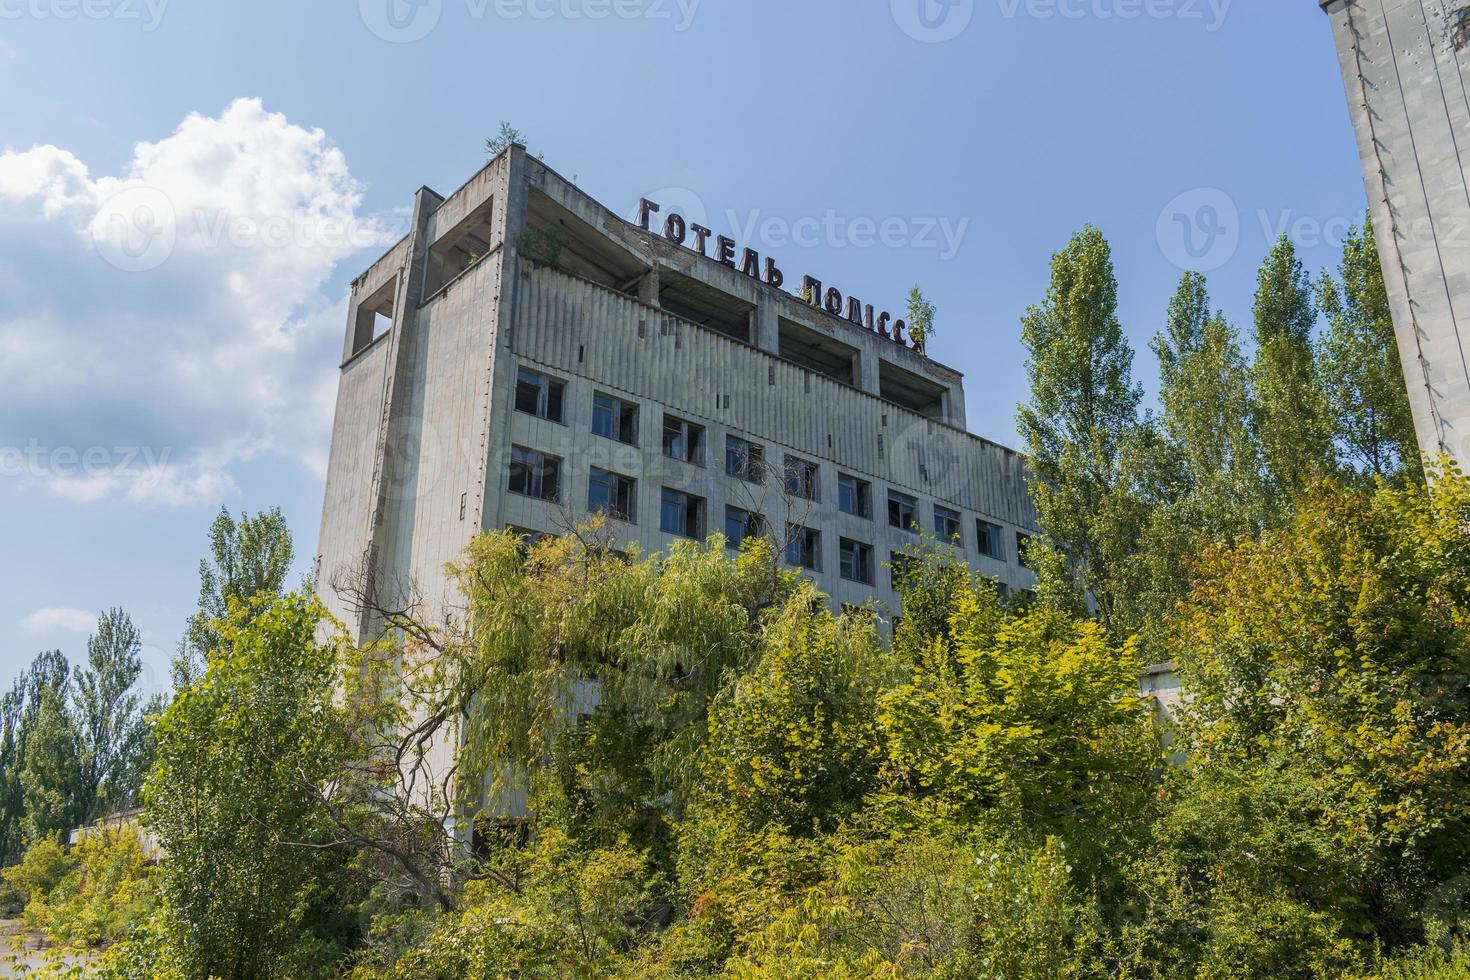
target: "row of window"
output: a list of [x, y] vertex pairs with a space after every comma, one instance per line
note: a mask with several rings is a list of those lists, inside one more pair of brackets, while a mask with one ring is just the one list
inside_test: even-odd
[[[559, 423], [563, 423], [565, 382], [523, 367], [517, 375], [516, 410]], [[512, 458], [511, 492], [549, 500], [558, 499], [559, 461], [542, 454], [516, 448]], [[638, 444], [639, 405], [607, 394], [594, 392], [592, 432], [628, 444]], [[663, 455], [699, 466], [705, 466], [706, 428], [665, 412], [662, 429]], [[594, 469], [588, 507], [628, 521], [633, 512], [633, 479]], [[763, 445], [729, 434], [725, 440], [725, 474], [749, 483], [764, 484], [768, 473]], [[783, 489], [790, 497], [817, 502], [821, 501], [820, 470], [818, 463], [787, 453], [782, 462]], [[837, 474], [837, 502], [841, 512], [869, 520], [874, 519], [873, 484], [850, 474]], [[894, 490], [887, 491], [887, 522], [889, 526], [916, 533], [923, 524], [917, 497]], [[938, 539], [964, 547], [963, 519], [960, 512], [936, 503], [932, 510], [932, 531]], [[999, 560], [1007, 559], [1002, 526], [977, 518], [975, 548], [980, 554]], [[702, 537], [703, 519], [690, 521], [690, 506], [668, 498], [677, 491], [665, 490], [664, 510], [671, 514], [683, 508], [681, 521], [666, 520], [664, 530], [682, 534], [696, 525], [700, 530], [687, 536]], [[1025, 565], [1028, 535], [1016, 533], [1017, 558]], [[527, 454], [538, 457], [533, 466]]]

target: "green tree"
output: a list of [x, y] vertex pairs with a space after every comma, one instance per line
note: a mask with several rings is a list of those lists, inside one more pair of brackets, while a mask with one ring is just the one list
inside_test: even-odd
[[23, 790], [19, 777], [23, 766], [23, 713], [25, 705], [26, 676], [24, 672], [13, 684], [11, 689], [0, 696], [0, 865], [4, 865], [20, 855], [22, 848]]
[[1333, 460], [1333, 423], [1315, 360], [1312, 332], [1317, 318], [1310, 282], [1291, 240], [1282, 235], [1259, 270], [1254, 312], [1256, 353], [1252, 371], [1256, 433], [1273, 490], [1284, 505], [1295, 498], [1315, 478], [1331, 473]]
[[934, 336], [934, 319], [936, 312], [934, 304], [925, 298], [919, 286], [915, 285], [910, 292], [907, 303], [907, 328], [915, 348], [921, 352], [926, 352], [928, 341]]
[[247, 603], [231, 599], [228, 614], [214, 625], [219, 644], [209, 650], [203, 677], [177, 695], [157, 722], [156, 760], [145, 789], [146, 818], [168, 856], [161, 875], [166, 942], [187, 976], [229, 979], [292, 975], [303, 967], [290, 957], [310, 940], [305, 929], [318, 881], [330, 878], [331, 857], [320, 849], [327, 841], [317, 815], [315, 788], [342, 774], [348, 735], [334, 701], [342, 655], [339, 645], [316, 640], [322, 610], [306, 593], [300, 592], [273, 598], [259, 593]]
[[1031, 390], [1030, 402], [1018, 408], [1018, 427], [1027, 447], [1031, 489], [1047, 547], [1059, 553], [1076, 592], [1092, 596], [1105, 623], [1125, 633], [1128, 627], [1117, 614], [1125, 593], [1121, 569], [1136, 549], [1140, 518], [1139, 503], [1127, 474], [1127, 453], [1138, 432], [1141, 391], [1132, 381], [1133, 354], [1124, 337], [1117, 315], [1117, 288], [1109, 246], [1099, 230], [1089, 225], [1073, 236], [1066, 248], [1052, 257], [1051, 280], [1045, 299], [1024, 314], [1022, 335]]
[[141, 638], [128, 615], [118, 608], [101, 615], [96, 632], [87, 640], [88, 664], [75, 675], [74, 707], [78, 728], [79, 797], [76, 806], [84, 821], [94, 819], [112, 807], [129, 802], [140, 788], [141, 775], [138, 761], [146, 746], [147, 726], [136, 684], [142, 673]]
[[209, 556], [199, 564], [200, 586], [197, 612], [190, 617], [174, 668], [176, 687], [188, 686], [203, 668], [202, 658], [220, 642], [214, 623], [226, 617], [231, 599], [239, 601], [246, 610], [253, 608], [249, 601], [258, 595], [281, 595], [294, 555], [291, 534], [279, 507], [253, 516], [243, 512], [237, 522], [223, 506], [209, 528]]
[[526, 146], [526, 141], [524, 135], [507, 121], [501, 121], [497, 135], [487, 138], [485, 142], [485, 150], [488, 156], [492, 158], [497, 157], [512, 145]]
[[1320, 345], [1321, 372], [1336, 426], [1337, 440], [1346, 467], [1365, 478], [1423, 480], [1423, 470], [1373, 227], [1367, 220], [1361, 229], [1352, 229], [1345, 240], [1337, 280], [1324, 270], [1318, 285], [1319, 304], [1327, 316], [1329, 327]]
[[[1180, 707], [1180, 743], [1188, 758], [1169, 778], [1170, 805], [1150, 848], [1149, 892], [1162, 896], [1158, 955], [1166, 961], [1198, 957], [1205, 972], [1231, 962], [1253, 975], [1320, 975], [1366, 955], [1376, 942], [1394, 949], [1422, 941], [1435, 915], [1435, 895], [1460, 899], [1470, 848], [1464, 801], [1470, 789], [1470, 537], [1470, 480], [1446, 472], [1429, 488], [1413, 484], [1366, 493], [1326, 484], [1307, 492], [1289, 526], [1205, 556], [1195, 592], [1174, 630], [1173, 655], [1190, 698]], [[1190, 946], [1168, 949], [1189, 933], [1200, 938]]]
[[24, 757], [20, 774], [24, 812], [25, 839], [32, 843], [45, 839], [58, 839], [82, 821], [83, 813], [80, 807], [81, 772], [78, 764], [79, 732], [68, 703], [71, 686], [70, 672], [62, 658], [61, 668], [35, 687], [26, 722]]

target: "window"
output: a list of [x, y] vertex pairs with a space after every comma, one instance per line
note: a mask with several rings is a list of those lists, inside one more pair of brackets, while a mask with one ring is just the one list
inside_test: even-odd
[[625, 443], [634, 444], [637, 440], [637, 422], [638, 410], [636, 405], [608, 395], [598, 393], [593, 396], [593, 417], [592, 430], [596, 434]]
[[977, 519], [976, 523], [977, 531], [977, 549], [983, 555], [1000, 560], [1005, 558], [1002, 535], [1004, 530], [998, 525], [982, 519]]
[[725, 510], [725, 536], [727, 540], [727, 546], [739, 550], [746, 538], [764, 536], [766, 532], [765, 520], [761, 515], [737, 507], [727, 506]]
[[1032, 536], [1021, 532], [1017, 532], [1016, 538], [1017, 546], [1016, 551], [1018, 563], [1023, 567], [1028, 568], [1032, 568], [1030, 550], [1032, 540]]
[[787, 564], [815, 571], [821, 571], [820, 554], [820, 531], [796, 525], [788, 525], [787, 530], [788, 544], [786, 554]]
[[726, 470], [727, 474], [752, 483], [764, 483], [764, 450], [762, 446], [734, 436], [726, 436]]
[[889, 564], [890, 570], [890, 584], [894, 591], [901, 591], [907, 584], [916, 566], [915, 559], [909, 555], [891, 551]]
[[520, 368], [517, 376], [515, 408], [519, 411], [559, 423], [563, 421], [563, 401], [564, 383], [526, 368]]
[[632, 523], [635, 503], [635, 480], [608, 471], [592, 468], [590, 477], [588, 499], [588, 510], [594, 512], [604, 512], [611, 518]]
[[705, 430], [702, 426], [665, 414], [663, 425], [663, 451], [665, 456], [703, 467], [705, 454]]
[[843, 579], [869, 585], [873, 585], [873, 549], [870, 545], [846, 539], [840, 539], [840, 574]]
[[845, 513], [867, 519], [872, 519], [871, 484], [848, 474], [839, 474], [838, 480], [839, 488], [839, 507]]
[[560, 460], [543, 453], [519, 447], [512, 447], [508, 487], [510, 493], [553, 502], [559, 499]]
[[935, 504], [934, 511], [934, 530], [937, 537], [940, 541], [961, 543], [962, 534], [960, 513]]
[[687, 537], [698, 539], [704, 536], [705, 501], [701, 498], [665, 487], [662, 492], [660, 524], [662, 531]]
[[819, 500], [818, 485], [818, 468], [817, 464], [787, 454], [784, 461], [785, 491], [788, 495], [799, 498], [814, 501]]
[[890, 490], [888, 497], [888, 518], [890, 526], [909, 531], [915, 530], [917, 510], [917, 499], [911, 496]]

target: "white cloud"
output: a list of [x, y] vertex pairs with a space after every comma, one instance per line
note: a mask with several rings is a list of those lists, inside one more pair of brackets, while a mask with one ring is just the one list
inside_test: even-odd
[[28, 632], [41, 635], [59, 632], [90, 634], [98, 622], [98, 614], [82, 610], [65, 608], [41, 608], [30, 614], [21, 621], [21, 626]]
[[22, 475], [78, 502], [113, 497], [170, 505], [216, 500], [234, 490], [233, 466], [264, 455], [284, 456], [320, 473], [329, 434], [333, 385], [345, 315], [344, 297], [326, 295], [325, 284], [341, 261], [365, 249], [380, 250], [401, 234], [384, 219], [360, 215], [362, 187], [322, 130], [304, 128], [266, 111], [258, 99], [240, 99], [214, 118], [192, 113], [162, 141], [137, 143], [130, 163], [119, 176], [95, 175], [72, 152], [51, 145], [0, 154], [0, 218], [8, 227], [0, 249], [0, 359], [7, 380], [0, 388], [0, 476]]

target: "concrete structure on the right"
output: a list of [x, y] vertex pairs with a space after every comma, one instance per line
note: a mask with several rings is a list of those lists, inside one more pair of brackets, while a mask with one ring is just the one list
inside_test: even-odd
[[1358, 142], [1368, 197], [1420, 448], [1430, 454], [1448, 453], [1470, 473], [1470, 229], [1470, 6], [1470, 0], [1321, 0], [1331, 20]]

